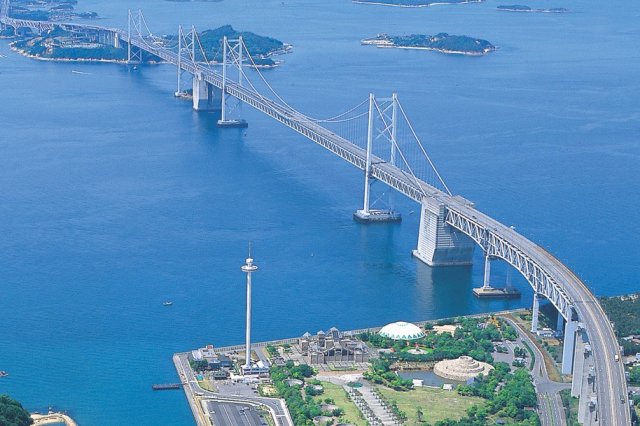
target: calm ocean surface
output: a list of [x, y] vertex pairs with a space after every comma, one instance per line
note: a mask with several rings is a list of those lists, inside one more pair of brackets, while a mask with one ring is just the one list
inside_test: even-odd
[[[363, 226], [353, 222], [350, 214], [361, 205], [362, 173], [272, 120], [245, 106], [248, 131], [218, 130], [212, 115], [192, 112], [189, 102], [174, 99], [175, 69], [161, 65], [131, 70], [119, 65], [38, 62], [15, 55], [0, 41], [0, 61], [0, 367], [11, 375], [0, 380], [0, 393], [9, 393], [33, 410], [53, 405], [71, 413], [81, 425], [188, 425], [194, 422], [182, 392], [151, 392], [151, 383], [177, 381], [170, 355], [209, 343], [221, 345], [243, 342], [244, 276], [239, 270], [251, 239], [259, 271], [254, 280], [254, 334], [256, 341], [291, 336], [336, 326], [344, 329], [382, 324], [396, 320], [418, 320], [530, 305], [531, 293], [522, 279], [517, 283], [525, 292], [521, 301], [477, 301], [469, 290], [482, 282], [480, 261], [475, 267], [432, 270], [409, 256], [417, 238], [418, 206], [406, 200], [397, 200], [405, 220], [398, 226]], [[126, 27], [126, 9], [142, 7], [153, 30], [160, 34], [175, 32], [178, 24], [210, 28], [226, 24], [281, 39], [296, 46], [282, 67], [267, 72], [270, 81], [290, 103], [311, 116], [331, 116], [363, 100], [371, 90], [382, 97], [397, 90], [416, 128], [451, 189], [475, 202], [479, 208], [543, 245], [577, 271], [598, 295], [637, 292], [640, 275], [640, 169], [640, 49], [640, 11], [623, 1], [536, 0], [532, 6], [570, 8], [570, 14], [524, 14], [497, 12], [495, 0], [480, 4], [409, 9], [356, 5], [346, 0], [322, 2], [266, 0], [177, 3], [154, 0], [140, 2], [81, 0], [78, 9], [98, 11], [105, 24]], [[490, 40], [500, 49], [482, 58], [455, 57], [429, 52], [360, 47], [359, 39], [382, 32], [465, 34]], [[496, 268], [495, 282], [504, 282], [505, 269]], [[175, 301], [171, 309], [161, 306], [166, 298]]]

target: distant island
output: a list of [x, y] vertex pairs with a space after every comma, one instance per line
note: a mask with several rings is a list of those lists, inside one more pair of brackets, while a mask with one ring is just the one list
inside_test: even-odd
[[488, 41], [465, 36], [451, 35], [444, 33], [440, 33], [434, 36], [425, 35], [391, 36], [387, 34], [379, 34], [375, 37], [362, 40], [360, 44], [367, 45], [373, 45], [380, 48], [393, 48], [416, 49], [432, 50], [447, 54], [456, 54], [474, 56], [481, 56], [497, 49]]
[[[225, 25], [215, 29], [205, 30], [198, 35], [206, 60], [201, 51], [197, 50], [196, 55], [197, 60], [213, 62], [220, 62], [222, 59], [222, 41], [225, 36], [229, 39], [237, 39], [241, 36], [251, 56], [251, 60], [259, 67], [272, 67], [276, 66], [280, 63], [272, 59], [272, 56], [292, 52], [292, 46], [277, 39], [265, 36], [261, 36], [251, 32], [244, 32], [235, 30], [231, 25]], [[166, 42], [165, 46], [171, 48], [177, 48], [177, 35], [163, 37]]]
[[78, 0], [52, 0], [44, 1], [22, 0], [12, 0], [10, 12], [10, 16], [17, 19], [41, 21], [68, 21], [75, 18], [92, 19], [98, 18], [97, 12], [75, 12], [75, 6]]
[[501, 11], [516, 12], [521, 12], [544, 13], [566, 13], [570, 11], [565, 8], [545, 8], [547, 9], [539, 8], [532, 8], [528, 6], [524, 5], [500, 5], [496, 8]]
[[55, 28], [40, 35], [29, 33], [21, 36], [17, 36], [17, 40], [10, 44], [12, 49], [26, 56], [38, 59], [49, 60], [84, 61], [125, 61], [127, 58], [127, 49], [123, 47], [117, 48], [110, 45], [101, 44], [89, 39], [83, 38], [75, 38], [71, 32], [65, 30], [60, 27], [53, 27]]
[[[56, 27], [52, 30], [41, 35], [29, 33], [20, 36], [10, 45], [13, 49], [29, 57], [46, 60], [86, 61], [100, 61], [121, 62], [127, 60], [127, 52], [126, 43], [122, 42], [120, 47], [99, 43], [94, 39], [86, 37], [80, 37], [60, 27]], [[238, 32], [229, 24], [216, 29], [208, 30], [199, 33], [200, 41], [204, 54], [200, 50], [196, 50], [196, 61], [218, 62], [222, 60], [222, 42], [224, 35], [233, 40], [241, 35], [252, 57], [245, 56], [246, 66], [273, 67], [279, 64], [270, 57], [279, 54], [286, 53], [292, 50], [292, 46], [270, 37], [261, 36], [251, 32]], [[178, 40], [177, 35], [163, 36], [162, 42], [167, 49], [177, 50]], [[159, 58], [144, 52], [142, 62], [161, 62]]]
[[425, 7], [437, 5], [456, 4], [479, 3], [485, 0], [352, 0], [354, 4], [357, 3], [379, 5], [401, 7]]

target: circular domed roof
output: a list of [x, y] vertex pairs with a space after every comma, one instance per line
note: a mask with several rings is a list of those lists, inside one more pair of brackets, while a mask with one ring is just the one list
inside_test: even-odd
[[476, 377], [481, 374], [485, 375], [489, 373], [494, 367], [486, 363], [474, 360], [474, 359], [468, 356], [462, 356], [457, 359], [451, 360], [444, 360], [436, 363], [433, 370], [436, 375], [452, 380], [463, 381]]
[[413, 340], [418, 339], [425, 336], [424, 332], [417, 326], [413, 324], [405, 322], [400, 321], [389, 324], [385, 326], [380, 330], [378, 334], [384, 337], [390, 338], [396, 340]]

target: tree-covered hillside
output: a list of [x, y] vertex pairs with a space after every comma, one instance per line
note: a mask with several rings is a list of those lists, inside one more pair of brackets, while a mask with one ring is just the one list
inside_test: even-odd
[[24, 409], [20, 403], [6, 395], [0, 395], [0, 426], [24, 426], [31, 425], [33, 422], [28, 411]]

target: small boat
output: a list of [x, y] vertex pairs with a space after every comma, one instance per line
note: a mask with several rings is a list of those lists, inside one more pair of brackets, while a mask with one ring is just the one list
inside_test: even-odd
[[1, 371], [0, 372], [0, 377], [5, 377], [9, 375], [8, 372], [7, 372], [3, 370]]
[[171, 301], [164, 301], [163, 304], [163, 306], [170, 306], [174, 303]]

